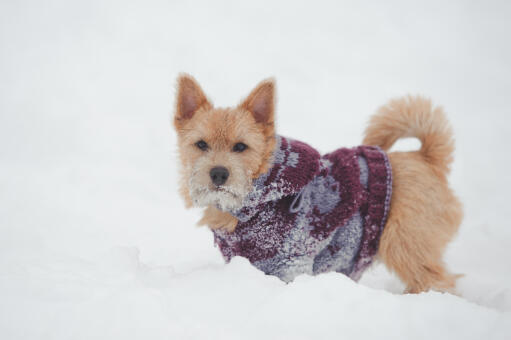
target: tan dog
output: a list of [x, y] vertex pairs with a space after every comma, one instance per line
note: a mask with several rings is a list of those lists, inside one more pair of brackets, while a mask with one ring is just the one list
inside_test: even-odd
[[[390, 270], [394, 271], [407, 286], [407, 292], [416, 293], [431, 289], [453, 291], [457, 275], [448, 273], [442, 259], [446, 245], [456, 233], [462, 218], [462, 206], [449, 187], [447, 178], [454, 148], [454, 143], [451, 128], [441, 108], [434, 108], [429, 100], [419, 97], [405, 97], [391, 101], [372, 117], [366, 130], [363, 144], [378, 146], [388, 151], [397, 139], [405, 137], [417, 137], [422, 143], [420, 150], [409, 152], [392, 152], [388, 154], [393, 173], [392, 196], [389, 216], [379, 243], [378, 256]], [[263, 81], [238, 106], [229, 108], [214, 108], [192, 76], [181, 75], [178, 80], [178, 86], [174, 123], [178, 136], [178, 146], [181, 163], [181, 193], [188, 207], [194, 206], [205, 207], [204, 215], [199, 224], [208, 226], [212, 229], [234, 230], [239, 221], [229, 213], [224, 210], [239, 208], [250, 190], [252, 181], [267, 171], [271, 164], [275, 141], [274, 111], [275, 85], [273, 79]]]

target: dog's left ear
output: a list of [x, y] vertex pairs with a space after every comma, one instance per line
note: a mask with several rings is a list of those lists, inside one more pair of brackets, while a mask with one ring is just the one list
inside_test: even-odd
[[268, 124], [272, 124], [274, 121], [275, 95], [275, 81], [272, 77], [268, 79], [264, 80], [256, 86], [249, 95], [239, 106], [240, 107], [252, 113], [253, 116], [258, 123]]

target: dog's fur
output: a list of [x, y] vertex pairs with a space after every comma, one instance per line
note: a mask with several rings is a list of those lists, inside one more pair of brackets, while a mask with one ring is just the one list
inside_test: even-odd
[[[378, 256], [390, 270], [394, 271], [407, 286], [407, 292], [416, 293], [432, 289], [443, 291], [454, 291], [457, 276], [446, 271], [442, 258], [445, 247], [455, 234], [462, 220], [462, 206], [449, 187], [447, 177], [454, 147], [452, 130], [441, 108], [435, 107], [426, 98], [410, 96], [392, 100], [372, 117], [366, 130], [363, 145], [378, 145], [387, 152], [398, 138], [417, 137], [422, 143], [420, 150], [409, 152], [392, 152], [388, 153], [393, 172], [393, 189], [390, 212], [380, 241]], [[244, 197], [250, 191], [252, 180], [269, 170], [275, 142], [274, 108], [275, 104], [275, 85], [272, 79], [264, 80], [238, 106], [230, 108], [214, 108], [196, 81], [190, 75], [181, 75], [178, 79], [178, 85], [174, 123], [178, 136], [178, 147], [181, 164], [181, 193], [188, 207], [195, 206], [205, 207], [204, 215], [199, 224], [208, 226], [212, 229], [222, 228], [231, 231], [235, 229], [238, 221], [232, 215], [217, 208], [228, 209], [240, 207]], [[222, 166], [229, 170], [229, 177], [223, 185], [215, 186], [210, 179], [210, 170], [217, 166]], [[233, 152], [233, 146], [241, 142], [249, 146], [244, 152]], [[209, 145], [207, 151], [200, 150], [196, 144], [201, 139]]]

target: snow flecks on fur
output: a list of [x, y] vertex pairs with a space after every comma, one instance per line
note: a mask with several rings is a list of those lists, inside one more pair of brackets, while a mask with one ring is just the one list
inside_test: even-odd
[[250, 173], [243, 173], [242, 167], [232, 167], [230, 170], [231, 176], [240, 179], [248, 179], [244, 181], [242, 180], [234, 181], [229, 185], [223, 185], [217, 188], [212, 188], [208, 177], [206, 181], [204, 181], [204, 176], [199, 176], [199, 172], [203, 171], [204, 165], [199, 159], [192, 170], [188, 185], [190, 192], [190, 196], [195, 206], [200, 207], [214, 206], [223, 211], [230, 211], [238, 209], [242, 206], [243, 199], [251, 189], [251, 182], [249, 179], [252, 177]]

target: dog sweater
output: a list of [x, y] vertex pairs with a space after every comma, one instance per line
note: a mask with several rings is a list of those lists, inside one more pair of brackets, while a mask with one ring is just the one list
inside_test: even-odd
[[297, 275], [306, 273], [312, 275], [332, 271], [343, 273], [356, 281], [370, 264], [378, 248], [380, 236], [383, 230], [389, 209], [392, 186], [391, 168], [386, 154], [377, 146], [360, 146], [353, 148], [341, 148], [322, 157], [315, 149], [304, 143], [276, 135], [277, 143], [273, 156], [273, 165], [267, 172], [253, 181], [253, 188], [243, 201], [242, 209], [229, 212], [239, 220], [235, 231], [214, 230], [214, 239], [227, 263], [235, 256], [245, 257], [256, 267], [267, 274], [276, 276], [286, 282], [292, 281]]

